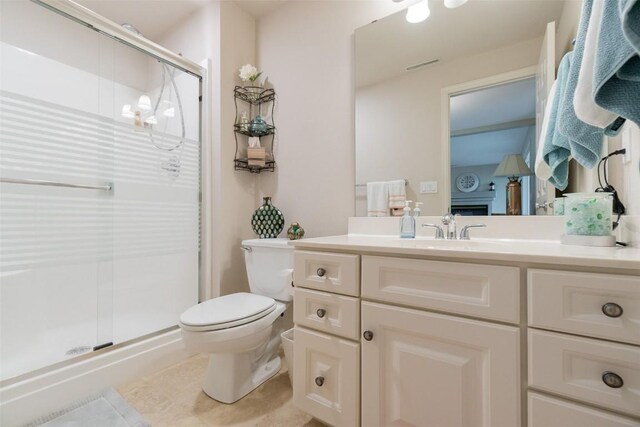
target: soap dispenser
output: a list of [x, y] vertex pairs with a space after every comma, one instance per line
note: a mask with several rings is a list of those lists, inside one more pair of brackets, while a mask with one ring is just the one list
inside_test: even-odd
[[411, 215], [411, 211], [410, 204], [413, 201], [405, 201], [405, 206], [403, 210], [403, 215], [400, 221], [400, 238], [415, 238], [415, 233], [416, 223], [415, 218]]
[[423, 205], [423, 202], [416, 202], [415, 205], [415, 209], [414, 207], [413, 214], [414, 218], [417, 218], [421, 216], [421, 211], [420, 206]]

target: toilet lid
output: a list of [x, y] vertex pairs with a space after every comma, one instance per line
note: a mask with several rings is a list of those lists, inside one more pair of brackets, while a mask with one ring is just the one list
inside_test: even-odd
[[190, 308], [183, 313], [180, 318], [180, 322], [184, 325], [194, 327], [200, 327], [218, 325], [233, 323], [233, 327], [246, 322], [239, 322], [244, 319], [248, 322], [262, 317], [275, 309], [275, 300], [271, 298], [255, 294], [247, 293], [236, 293], [215, 298], [205, 301]]

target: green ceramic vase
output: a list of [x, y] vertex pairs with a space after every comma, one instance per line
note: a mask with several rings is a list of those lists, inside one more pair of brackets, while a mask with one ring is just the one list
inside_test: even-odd
[[252, 228], [259, 238], [276, 238], [282, 231], [284, 227], [284, 216], [280, 210], [272, 204], [271, 197], [263, 197], [263, 205], [258, 208], [254, 213], [252, 217]]

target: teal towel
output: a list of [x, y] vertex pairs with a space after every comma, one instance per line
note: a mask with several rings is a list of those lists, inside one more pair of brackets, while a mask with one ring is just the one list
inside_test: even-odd
[[548, 125], [543, 144], [543, 157], [544, 161], [549, 167], [551, 176], [548, 180], [554, 187], [564, 190], [568, 184], [568, 165], [570, 153], [570, 144], [568, 139], [558, 131], [557, 123], [558, 113], [565, 99], [566, 84], [569, 70], [571, 66], [572, 56], [572, 52], [568, 52], [562, 59], [559, 66], [556, 84], [556, 93], [553, 99], [553, 103], [546, 108], [551, 108]]
[[640, 56], [635, 56], [625, 63], [616, 73], [616, 75], [619, 79], [640, 82]]
[[575, 94], [584, 51], [585, 40], [592, 7], [593, 0], [584, 0], [577, 36], [567, 80], [564, 98], [558, 117], [558, 128], [560, 133], [569, 139], [571, 154], [582, 166], [592, 169], [599, 161], [601, 157], [604, 134], [603, 129], [588, 124], [582, 121], [576, 116], [573, 99]]
[[[629, 18], [639, 14], [636, 0], [626, 0], [614, 1], [608, 0], [604, 2], [603, 12], [598, 39], [593, 78], [594, 101], [599, 106], [640, 125], [640, 81], [632, 76], [640, 76], [640, 63], [637, 59], [637, 52], [627, 38], [623, 29], [622, 19], [626, 19], [629, 26]], [[640, 25], [637, 21], [633, 25]]]
[[636, 0], [620, 0], [622, 28], [625, 36], [629, 42], [634, 48], [639, 55], [640, 53], [640, 1]]

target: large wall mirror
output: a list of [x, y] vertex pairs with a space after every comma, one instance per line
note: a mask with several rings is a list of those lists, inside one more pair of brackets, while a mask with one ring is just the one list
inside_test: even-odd
[[[440, 0], [429, 0], [430, 14], [426, 20], [416, 23], [408, 22], [406, 9], [360, 28], [355, 33], [356, 82], [355, 97], [356, 134], [356, 215], [371, 216], [367, 204], [367, 183], [405, 180], [406, 199], [423, 203], [422, 212], [426, 215], [440, 215], [448, 211], [464, 215], [545, 214], [545, 209], [536, 209], [555, 197], [555, 190], [531, 174], [534, 168], [536, 143], [548, 90], [553, 81], [555, 69], [554, 31], [563, 11], [564, 1], [471, 1], [450, 10]], [[512, 197], [516, 180], [520, 202], [517, 212], [507, 212], [507, 198]]]

